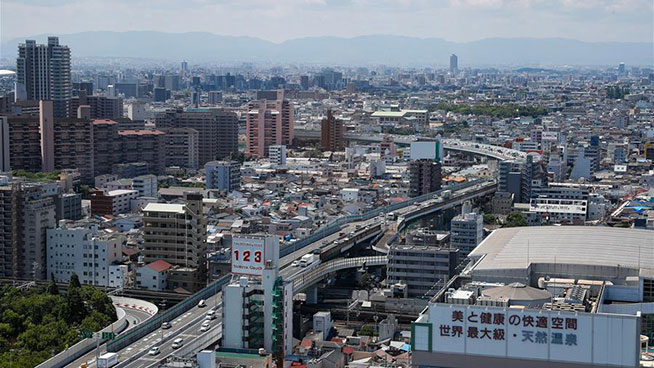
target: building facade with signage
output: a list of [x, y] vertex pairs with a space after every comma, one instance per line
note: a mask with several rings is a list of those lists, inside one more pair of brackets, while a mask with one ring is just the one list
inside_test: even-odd
[[263, 349], [280, 359], [291, 352], [293, 347], [292, 327], [293, 317], [293, 284], [283, 279], [279, 274], [279, 237], [272, 235], [253, 236], [236, 236], [232, 238], [231, 260], [233, 280], [223, 288], [223, 307], [222, 311], [223, 331], [222, 347], [237, 349]]
[[469, 256], [470, 264], [431, 300], [429, 306], [412, 325], [413, 367], [483, 368], [488, 367], [639, 367], [641, 338], [654, 337], [654, 259], [650, 256], [654, 251], [654, 235], [646, 230], [573, 226], [548, 227], [501, 228], [490, 234]]
[[493, 367], [528, 367], [533, 368], [548, 367], [573, 368], [605, 366], [610, 367], [639, 367], [639, 338], [640, 320], [637, 316], [599, 313], [567, 312], [555, 310], [435, 303], [429, 305], [428, 311], [412, 325], [412, 340], [413, 346], [412, 367], [488, 368]]

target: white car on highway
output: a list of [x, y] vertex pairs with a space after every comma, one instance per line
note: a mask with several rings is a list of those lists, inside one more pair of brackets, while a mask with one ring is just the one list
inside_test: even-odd
[[205, 332], [209, 330], [211, 326], [210, 322], [208, 320], [204, 320], [206, 321], [202, 323], [200, 331], [203, 332]]
[[160, 348], [155, 346], [156, 347], [152, 347], [149, 351], [148, 354], [152, 356], [157, 355], [160, 353]]
[[216, 311], [212, 309], [213, 310], [209, 310], [206, 314], [206, 319], [208, 320], [212, 320], [216, 318]]
[[178, 338], [173, 341], [172, 346], [173, 349], [177, 349], [183, 346], [183, 340], [182, 338]]

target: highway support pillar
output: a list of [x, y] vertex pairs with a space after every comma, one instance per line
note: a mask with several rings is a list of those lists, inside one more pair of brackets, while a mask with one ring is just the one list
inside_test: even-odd
[[306, 297], [306, 303], [309, 304], [317, 304], [318, 302], [318, 287], [315, 285], [310, 287], [305, 291]]

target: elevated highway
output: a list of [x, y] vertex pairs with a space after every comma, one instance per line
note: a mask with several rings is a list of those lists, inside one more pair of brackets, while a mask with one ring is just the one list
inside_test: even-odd
[[292, 276], [288, 279], [293, 282], [293, 289], [294, 293], [300, 292], [331, 274], [338, 271], [351, 268], [359, 268], [371, 266], [379, 266], [386, 265], [388, 260], [386, 256], [371, 256], [367, 257], [361, 257], [342, 259], [338, 259], [326, 262], [321, 264], [317, 267], [307, 272], [302, 272]]
[[[473, 142], [454, 139], [443, 139], [442, 141], [444, 150], [454, 151], [483, 156], [502, 161], [511, 160], [523, 159], [527, 156], [525, 152], [503, 147]], [[403, 146], [408, 146], [412, 142], [419, 140], [433, 140], [433, 137], [424, 137], [413, 135], [373, 134], [346, 133], [343, 137], [347, 140], [374, 143], [378, 143], [383, 141], [384, 136], [390, 136], [396, 144]], [[298, 139], [304, 139], [313, 140], [320, 139], [320, 131], [316, 130], [295, 129], [294, 134]]]

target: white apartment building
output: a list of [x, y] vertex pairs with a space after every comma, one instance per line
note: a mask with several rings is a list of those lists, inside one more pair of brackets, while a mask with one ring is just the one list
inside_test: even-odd
[[158, 192], [157, 185], [158, 183], [156, 175], [144, 175], [133, 178], [132, 187], [131, 189], [139, 191], [138, 192], [139, 197], [157, 197]]
[[122, 260], [122, 245], [126, 239], [122, 234], [108, 230], [99, 230], [96, 224], [85, 227], [72, 228], [60, 227], [47, 230], [47, 271], [48, 279], [54, 277], [55, 281], [68, 282], [73, 273], [77, 274], [81, 284], [115, 287], [123, 286], [126, 279], [126, 269], [119, 267]]
[[269, 160], [272, 165], [282, 166], [286, 165], [287, 154], [287, 150], [285, 145], [271, 145], [269, 148]]
[[483, 215], [473, 212], [469, 204], [465, 203], [462, 209], [462, 213], [451, 220], [451, 235], [450, 244], [454, 247], [460, 250], [463, 257], [467, 256], [483, 239]]

